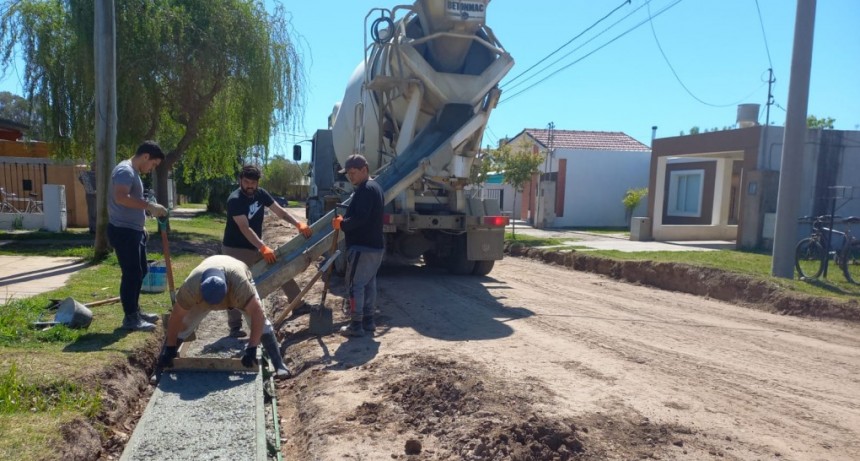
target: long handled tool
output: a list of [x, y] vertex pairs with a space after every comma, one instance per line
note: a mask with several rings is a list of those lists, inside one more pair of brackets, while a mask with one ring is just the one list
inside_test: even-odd
[[163, 252], [166, 268], [171, 301], [171, 309], [176, 303], [176, 296], [175, 289], [172, 266], [170, 256], [169, 244], [167, 235], [168, 217], [166, 216], [162, 218], [157, 218], [158, 225], [162, 240]]
[[[331, 309], [326, 306], [325, 302], [328, 290], [333, 264], [330, 264], [325, 272], [324, 285], [319, 305], [311, 308], [309, 315], [309, 333], [316, 335], [326, 335], [331, 333], [333, 329], [333, 314]], [[329, 254], [336, 254], [338, 245], [339, 229], [334, 229], [332, 244]], [[337, 216], [337, 212], [335, 208], [335, 216]]]
[[340, 253], [339, 249], [328, 258], [309, 282], [281, 313], [278, 316], [273, 323], [275, 330], [280, 329], [288, 316], [301, 302], [303, 298], [314, 284], [331, 266]]
[[[176, 297], [172, 266], [170, 255], [169, 244], [167, 235], [168, 221], [168, 216], [161, 218], [156, 218], [161, 236], [162, 240], [163, 253], [165, 261], [166, 268], [171, 301], [171, 309], [176, 305]], [[156, 369], [150, 379], [150, 384], [157, 385], [163, 371], [163, 370], [160, 366], [156, 366]], [[167, 327], [165, 319], [164, 323], [165, 331]], [[162, 350], [166, 346], [162, 345]]]

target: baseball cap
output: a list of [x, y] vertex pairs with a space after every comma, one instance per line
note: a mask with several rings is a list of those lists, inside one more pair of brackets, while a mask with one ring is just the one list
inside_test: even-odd
[[359, 169], [369, 165], [365, 157], [359, 154], [354, 154], [347, 158], [343, 168], [338, 172], [342, 174], [345, 173], [348, 169], [352, 168]]
[[227, 292], [226, 276], [223, 270], [219, 268], [210, 268], [202, 272], [200, 290], [203, 298], [208, 304], [215, 305], [221, 303], [225, 297]]

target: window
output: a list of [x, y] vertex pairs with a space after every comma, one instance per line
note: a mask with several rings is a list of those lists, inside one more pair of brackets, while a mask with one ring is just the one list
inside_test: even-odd
[[704, 179], [704, 170], [699, 169], [697, 170], [678, 170], [670, 172], [670, 186], [669, 188], [667, 216], [701, 217], [702, 194]]

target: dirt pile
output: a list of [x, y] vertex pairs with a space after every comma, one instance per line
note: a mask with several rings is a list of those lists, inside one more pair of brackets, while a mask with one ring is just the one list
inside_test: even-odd
[[[358, 381], [364, 395], [375, 396], [361, 402], [330, 430], [340, 439], [365, 440], [381, 438], [388, 451], [384, 456], [391, 459], [504, 461], [636, 459], [652, 457], [671, 450], [680, 451], [684, 443], [681, 434], [692, 431], [651, 424], [646, 418], [633, 414], [592, 414], [580, 422], [567, 418], [555, 418], [536, 408], [548, 396], [508, 385], [479, 364], [423, 354], [404, 354], [380, 357], [354, 371], [362, 373]], [[299, 394], [292, 396], [295, 401], [313, 400], [313, 395], [320, 392], [302, 381], [308, 379], [318, 383], [330, 380], [330, 373], [306, 372], [287, 388]], [[313, 442], [313, 429], [304, 428], [303, 440], [295, 440], [294, 446], [305, 448], [298, 452], [287, 451], [286, 458], [306, 456], [326, 458], [328, 447]], [[322, 410], [301, 404], [299, 418], [307, 422], [324, 417]], [[355, 454], [356, 459], [378, 459]], [[374, 452], [380, 456], [387, 451], [383, 448]]]

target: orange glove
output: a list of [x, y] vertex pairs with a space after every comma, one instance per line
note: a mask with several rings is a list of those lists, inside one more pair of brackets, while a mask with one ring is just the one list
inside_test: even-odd
[[309, 238], [312, 236], [313, 232], [310, 227], [306, 224], [302, 222], [297, 222], [296, 226], [298, 230], [305, 238]]
[[273, 250], [264, 244], [259, 250], [262, 254], [267, 263], [271, 264], [275, 262], [276, 260], [276, 256]]
[[337, 216], [333, 218], [332, 223], [333, 229], [338, 230], [342, 229], [341, 228], [341, 224], [343, 220], [343, 216]]

